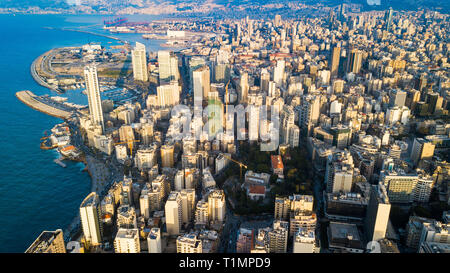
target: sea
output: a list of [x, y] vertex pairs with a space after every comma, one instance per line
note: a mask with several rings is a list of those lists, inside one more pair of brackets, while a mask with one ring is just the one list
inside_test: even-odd
[[[0, 168], [0, 252], [24, 252], [43, 230], [65, 229], [78, 214], [80, 202], [89, 194], [91, 183], [88, 173], [82, 171], [85, 167], [83, 163], [65, 161], [66, 169], [52, 162], [60, 156], [56, 150], [40, 150], [40, 138], [55, 125], [63, 121], [31, 109], [16, 98], [15, 93], [22, 90], [29, 90], [39, 95], [47, 94], [53, 96], [59, 95], [36, 83], [30, 73], [30, 65], [38, 56], [55, 47], [80, 46], [89, 43], [98, 43], [107, 46], [118, 42], [108, 38], [86, 33], [61, 30], [61, 28], [75, 29], [113, 36], [133, 43], [137, 41], [144, 43], [147, 47], [147, 51], [156, 51], [162, 49], [160, 46], [161, 40], [145, 40], [138, 34], [111, 34], [103, 30], [103, 20], [110, 18], [106, 16], [88, 15], [28, 15], [0, 14], [0, 107], [0, 157], [3, 167]], [[73, 90], [62, 96], [67, 97], [69, 102], [80, 104], [87, 104], [87, 97], [78, 90]], [[160, 19], [155, 16], [140, 16], [129, 17], [129, 21], [139, 22]]]

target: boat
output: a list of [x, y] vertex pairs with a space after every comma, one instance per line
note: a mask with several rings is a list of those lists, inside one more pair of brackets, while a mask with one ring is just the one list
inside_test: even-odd
[[59, 159], [55, 159], [54, 162], [62, 167], [66, 168], [64, 167], [66, 167], [66, 163], [65, 165], [61, 160], [63, 158], [57, 158]]

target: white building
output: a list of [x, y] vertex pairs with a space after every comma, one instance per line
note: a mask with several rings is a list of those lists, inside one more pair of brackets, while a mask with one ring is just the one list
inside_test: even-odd
[[84, 70], [85, 82], [87, 95], [88, 99], [89, 109], [90, 115], [94, 125], [101, 126], [103, 133], [105, 129], [104, 124], [102, 105], [97, 74], [97, 68], [94, 66], [86, 66]]
[[217, 221], [222, 222], [225, 220], [226, 208], [225, 194], [224, 194], [223, 190], [214, 190], [209, 194], [208, 199], [208, 204], [209, 211], [208, 213], [210, 222], [211, 221]]
[[135, 47], [131, 52], [132, 57], [133, 75], [135, 80], [144, 81], [144, 82], [148, 81], [148, 71], [146, 53], [145, 45], [138, 42], [136, 42], [136, 46]]
[[115, 253], [140, 253], [139, 229], [124, 229], [120, 228], [117, 233], [114, 242]]
[[316, 247], [315, 233], [313, 230], [303, 229], [305, 228], [300, 228], [296, 235], [295, 235], [293, 243], [293, 253], [316, 253], [317, 250]]
[[147, 238], [148, 248], [148, 253], [162, 253], [161, 233], [159, 228], [152, 228], [149, 233]]
[[83, 230], [84, 237], [89, 243], [93, 245], [97, 245], [101, 244], [102, 240], [103, 229], [101, 219], [101, 208], [99, 200], [99, 197], [96, 192], [92, 192], [85, 198], [81, 204], [80, 209], [80, 214], [81, 222]]

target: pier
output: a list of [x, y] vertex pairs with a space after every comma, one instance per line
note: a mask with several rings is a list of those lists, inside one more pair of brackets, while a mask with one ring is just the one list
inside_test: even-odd
[[16, 93], [16, 97], [22, 102], [33, 109], [49, 115], [55, 117], [63, 119], [68, 119], [72, 114], [75, 109], [70, 108], [60, 103], [54, 101], [46, 97], [36, 95], [30, 91], [26, 90], [27, 91], [20, 91]]

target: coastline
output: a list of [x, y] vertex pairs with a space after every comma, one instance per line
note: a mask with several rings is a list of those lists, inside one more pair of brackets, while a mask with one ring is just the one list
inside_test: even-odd
[[[84, 155], [80, 160], [68, 159], [69, 160], [81, 162], [86, 166], [82, 171], [87, 171], [91, 179], [91, 187], [90, 192], [94, 191], [100, 194], [105, 188], [106, 184], [107, 171], [107, 167], [102, 163], [97, 160], [93, 157], [89, 155]], [[66, 241], [78, 240], [78, 235], [81, 230], [80, 216], [81, 215], [77, 214], [63, 232]]]
[[[96, 192], [102, 197], [110, 185], [115, 181], [121, 179], [120, 172], [121, 167], [115, 165], [111, 161], [104, 162], [96, 158], [88, 152], [83, 152], [82, 156], [78, 158], [71, 158], [63, 156], [58, 151], [59, 155], [65, 160], [83, 163], [85, 167], [80, 171], [87, 171], [90, 177], [91, 183], [90, 192]], [[62, 121], [66, 121], [73, 114], [65, 110], [76, 110], [74, 109], [59, 109], [61, 106], [53, 107], [58, 103], [52, 104], [47, 104], [43, 101], [37, 100], [40, 97], [27, 90], [28, 91], [21, 91], [16, 93], [16, 98], [23, 103], [32, 109], [53, 117], [60, 118]], [[66, 226], [62, 228], [65, 242], [79, 240], [82, 230], [79, 212], [77, 212]], [[52, 49], [38, 56], [30, 65], [30, 74], [35, 82], [51, 91], [60, 92], [45, 82], [37, 73], [37, 67], [46, 55], [50, 53]], [[118, 41], [125, 44], [127, 42], [119, 38], [87, 31], [61, 28], [50, 28], [65, 31], [79, 32], [102, 37]], [[73, 145], [82, 150], [80, 146], [74, 143]]]

